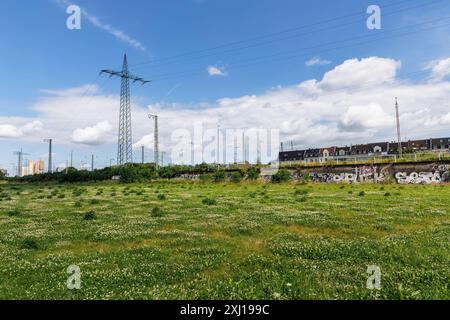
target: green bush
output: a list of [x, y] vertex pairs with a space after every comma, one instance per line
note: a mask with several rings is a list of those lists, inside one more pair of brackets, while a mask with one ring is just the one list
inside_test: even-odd
[[91, 199], [90, 204], [93, 205], [99, 204], [101, 202], [97, 199]]
[[7, 215], [10, 217], [18, 216], [21, 215], [21, 210], [18, 208], [14, 208], [14, 209], [7, 211]]
[[249, 180], [253, 180], [253, 181], [258, 179], [259, 175], [259, 174], [256, 168], [252, 167], [247, 170], [247, 177]]
[[39, 249], [39, 245], [37, 241], [35, 239], [31, 238], [27, 238], [23, 240], [21, 244], [21, 249], [36, 250], [38, 250]]
[[159, 207], [154, 207], [151, 211], [151, 216], [156, 217], [162, 217], [164, 215], [163, 210]]
[[217, 205], [217, 201], [214, 199], [208, 198], [204, 198], [202, 201], [203, 204], [206, 205], [210, 206], [215, 205]]
[[157, 195], [158, 200], [162, 200], [160, 201], [166, 200], [166, 195], [164, 194], [158, 194], [158, 197]]
[[231, 178], [231, 180], [235, 183], [240, 183], [242, 179], [242, 175], [241, 172], [237, 171], [238, 172], [233, 172]]
[[291, 180], [292, 179], [292, 175], [291, 174], [288, 170], [282, 169], [283, 170], [279, 170], [276, 174], [272, 175], [272, 179], [271, 177], [272, 182], [277, 183], [287, 182]]
[[215, 182], [220, 182], [225, 180], [226, 174], [224, 170], [223, 169], [219, 169], [214, 172], [213, 178]]
[[88, 221], [96, 219], [96, 213], [93, 211], [89, 211], [84, 214], [84, 218], [82, 218], [86, 221]]
[[358, 194], [358, 196], [365, 196], [365, 191], [360, 191]]

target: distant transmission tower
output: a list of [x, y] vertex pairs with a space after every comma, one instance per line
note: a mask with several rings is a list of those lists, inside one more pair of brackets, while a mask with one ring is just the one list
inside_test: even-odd
[[17, 175], [18, 177], [22, 177], [23, 173], [23, 156], [26, 155], [30, 155], [28, 154], [23, 152], [22, 149], [20, 151], [14, 152], [15, 153], [13, 154], [18, 156], [18, 160]]
[[396, 116], [397, 132], [398, 146], [398, 150], [400, 158], [402, 157], [402, 148], [401, 139], [400, 124], [399, 111], [398, 100], [396, 96], [395, 101]]
[[128, 70], [127, 57], [125, 53], [124, 58], [122, 71], [102, 70], [99, 74], [108, 74], [111, 76], [116, 76], [121, 78], [121, 93], [120, 104], [119, 123], [118, 146], [118, 151], [117, 162], [119, 165], [133, 162], [132, 145], [132, 137], [131, 114], [130, 86], [128, 81], [141, 82], [143, 85], [150, 82], [145, 80], [142, 78], [131, 75]]
[[157, 168], [159, 164], [159, 137], [158, 120], [158, 116], [149, 114], [148, 116], [150, 119], [154, 119], [154, 161]]

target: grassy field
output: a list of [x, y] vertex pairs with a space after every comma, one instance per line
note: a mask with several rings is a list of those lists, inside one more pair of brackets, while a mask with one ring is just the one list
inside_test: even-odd
[[[252, 184], [168, 182], [125, 185], [112, 183], [61, 185], [0, 185], [0, 299], [311, 299], [450, 299], [450, 186], [345, 185]], [[366, 286], [368, 265], [377, 265], [382, 269], [381, 290], [368, 290]], [[81, 268], [82, 288], [78, 290], [67, 290], [67, 270], [68, 265], [77, 265]]]

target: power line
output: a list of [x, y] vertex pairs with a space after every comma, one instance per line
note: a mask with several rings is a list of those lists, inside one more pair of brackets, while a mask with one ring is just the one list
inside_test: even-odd
[[[380, 37], [377, 35], [368, 35], [359, 37], [355, 37], [314, 46], [312, 47], [306, 47], [299, 50], [280, 52], [274, 54], [253, 58], [250, 60], [261, 60], [263, 61], [246, 64], [235, 65], [228, 68], [228, 70], [234, 70], [253, 66], [275, 61], [281, 61], [289, 60], [300, 57], [309, 56], [312, 54], [316, 54], [320, 53], [329, 52], [341, 49], [353, 47], [370, 43], [376, 41], [397, 38], [415, 34], [420, 32], [446, 27], [450, 25], [448, 23], [432, 27], [425, 28], [418, 30], [384, 37]], [[327, 46], [336, 43], [353, 41], [354, 39], [373, 37], [375, 38], [369, 40], [347, 45], [328, 48], [323, 50], [306, 53], [298, 53], [290, 56], [271, 59], [271, 58], [294, 52], [317, 48]], [[204, 70], [193, 69], [182, 72], [170, 74], [155, 75], [155, 81], [159, 81], [174, 78], [180, 79], [186, 77], [204, 74]], [[383, 34], [399, 31], [401, 29], [409, 28], [427, 24], [431, 22], [441, 21], [450, 18], [450, 17], [437, 19], [423, 23], [414, 25], [406, 26], [389, 31], [384, 32]], [[176, 77], [178, 75], [185, 76], [183, 77]]]
[[[160, 61], [164, 61], [171, 60], [182, 57], [205, 52], [212, 51], [219, 49], [244, 43], [251, 42], [257, 40], [265, 39], [291, 32], [312, 27], [315, 26], [329, 23], [330, 22], [342, 20], [350, 17], [359, 16], [363, 13], [360, 11], [353, 13], [342, 16], [303, 25], [296, 27], [285, 29], [280, 31], [243, 40], [235, 41], [219, 45], [209, 48], [192, 51], [183, 53], [169, 57], [151, 60], [136, 64], [131, 66], [131, 69], [135, 69], [138, 65], [139, 66], [150, 64]], [[434, 4], [438, 2], [442, 2], [444, 0], [436, 0], [438, 1], [429, 2], [420, 5], [407, 8], [389, 13], [384, 13], [383, 16], [384, 16], [404, 11], [416, 8], [430, 5]], [[394, 6], [411, 1], [403, 0], [383, 5], [383, 8]], [[352, 23], [360, 22], [362, 20], [360, 19]], [[368, 19], [365, 16], [364, 20]]]

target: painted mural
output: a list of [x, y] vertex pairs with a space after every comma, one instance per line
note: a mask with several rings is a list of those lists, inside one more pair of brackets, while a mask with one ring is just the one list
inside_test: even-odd
[[359, 166], [352, 167], [348, 166], [341, 166], [321, 168], [303, 169], [297, 170], [293, 176], [295, 177], [302, 177], [305, 173], [309, 175], [312, 182], [333, 183], [371, 183], [396, 182], [400, 184], [437, 184], [450, 182], [450, 164], [446, 163], [412, 163], [410, 164], [393, 164], [381, 165]]

